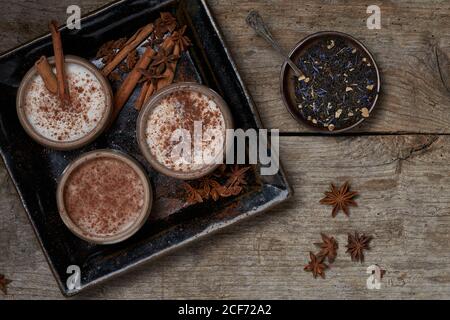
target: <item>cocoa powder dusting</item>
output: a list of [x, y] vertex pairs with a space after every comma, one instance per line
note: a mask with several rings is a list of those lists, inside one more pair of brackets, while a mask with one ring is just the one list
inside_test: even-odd
[[178, 142], [173, 140], [173, 133], [178, 129], [186, 130], [190, 135], [193, 142], [195, 130], [195, 122], [201, 122], [203, 134], [202, 145], [204, 154], [214, 154], [219, 150], [219, 155], [223, 147], [214, 135], [210, 136], [205, 135], [207, 130], [213, 130], [224, 139], [225, 135], [225, 121], [222, 112], [215, 102], [205, 95], [201, 93], [187, 90], [180, 90], [169, 95], [162, 99], [149, 118], [147, 130], [147, 142], [153, 155], [157, 157], [159, 162], [169, 168], [179, 171], [186, 171], [197, 170], [205, 164], [185, 163], [187, 159], [183, 159], [185, 162], [178, 158], [174, 159], [172, 153], [173, 149]]
[[142, 180], [132, 167], [120, 160], [106, 157], [102, 157], [88, 161], [73, 171], [67, 181], [64, 191], [64, 201], [67, 213], [71, 219], [86, 235], [97, 236], [110, 236], [124, 231], [134, 223], [143, 210], [144, 204], [144, 186]]
[[30, 84], [26, 98], [24, 107], [26, 116], [36, 131], [48, 139], [58, 141], [73, 141], [86, 135], [98, 125], [98, 120], [104, 113], [106, 106], [106, 101], [105, 94], [99, 81], [92, 81], [92, 77], [88, 71], [69, 63], [68, 68], [68, 80], [71, 96], [71, 104], [62, 104], [58, 98], [47, 91], [40, 77], [36, 77]]

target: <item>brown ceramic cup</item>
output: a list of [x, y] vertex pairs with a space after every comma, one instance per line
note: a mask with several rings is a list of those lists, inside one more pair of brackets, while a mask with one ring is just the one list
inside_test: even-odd
[[[113, 111], [113, 95], [111, 87], [108, 80], [104, 77], [92, 63], [82, 58], [76, 56], [66, 55], [65, 60], [66, 65], [71, 64], [78, 65], [93, 74], [99, 82], [105, 96], [105, 108], [100, 119], [99, 119], [94, 128], [85, 135], [75, 140], [65, 141], [60, 141], [46, 137], [35, 129], [28, 119], [25, 109], [25, 99], [32, 81], [38, 75], [37, 68], [34, 66], [28, 71], [22, 80], [17, 93], [16, 102], [16, 107], [19, 120], [26, 133], [34, 140], [45, 147], [58, 150], [71, 150], [80, 148], [92, 142], [108, 127]], [[54, 68], [54, 57], [48, 59], [50, 65]]]
[[[140, 164], [136, 160], [121, 152], [114, 150], [105, 150], [92, 151], [84, 154], [69, 164], [64, 171], [59, 181], [56, 194], [58, 211], [64, 223], [69, 229], [73, 233], [80, 238], [91, 243], [107, 245], [121, 242], [127, 239], [136, 233], [146, 222], [151, 210], [153, 199], [152, 188], [148, 177]], [[90, 161], [94, 161], [100, 158], [105, 158], [118, 160], [131, 167], [140, 179], [143, 187], [143, 202], [142, 209], [132, 223], [124, 229], [112, 235], [102, 236], [88, 232], [74, 222], [71, 217], [65, 202], [65, 194], [66, 188], [73, 172]]]
[[[146, 131], [149, 118], [155, 108], [159, 105], [160, 101], [174, 93], [181, 91], [189, 91], [203, 95], [215, 102], [215, 103], [220, 110], [223, 116], [225, 124], [225, 129], [233, 129], [233, 123], [232, 116], [228, 106], [221, 96], [211, 89], [203, 85], [196, 83], [175, 83], [163, 89], [153, 96], [143, 107], [138, 118], [137, 125], [137, 138], [140, 149], [143, 155], [153, 168], [164, 175], [183, 180], [191, 180], [203, 177], [213, 172], [221, 163], [206, 164], [197, 170], [187, 171], [176, 171], [160, 163], [152, 153], [146, 139]], [[226, 137], [224, 137], [223, 153], [219, 155], [222, 160], [226, 152]]]

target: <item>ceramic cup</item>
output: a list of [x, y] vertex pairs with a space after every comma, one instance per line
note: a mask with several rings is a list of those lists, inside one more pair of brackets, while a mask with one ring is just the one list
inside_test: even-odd
[[[150, 213], [153, 200], [152, 189], [147, 175], [139, 163], [128, 155], [114, 150], [96, 150], [84, 154], [70, 163], [64, 171], [58, 184], [56, 197], [59, 213], [66, 226], [78, 237], [89, 242], [97, 244], [111, 244], [123, 241], [135, 234], [145, 223]], [[98, 182], [89, 180], [89, 170], [103, 170], [94, 166], [96, 161], [111, 161], [119, 165], [117, 174], [114, 173]], [[123, 185], [127, 184], [128, 179], [133, 179], [137, 177], [129, 178], [132, 171], [139, 179], [137, 191], [129, 191]], [[106, 235], [96, 231], [100, 229], [94, 224], [99, 222], [102, 227], [106, 224], [108, 231], [113, 229], [107, 225], [110, 220], [118, 232], [110, 232]], [[126, 200], [117, 200], [117, 215], [111, 216], [111, 211], [105, 210], [104, 204], [108, 205], [121, 197]], [[77, 208], [72, 210], [77, 213], [81, 211], [84, 216], [82, 221], [78, 218], [73, 218], [74, 214], [69, 206], [74, 203]], [[109, 191], [108, 184], [112, 179], [119, 190]], [[89, 187], [86, 193], [81, 192], [80, 181], [84, 181], [81, 185]], [[121, 216], [128, 212], [132, 212], [126, 220], [120, 220]], [[101, 171], [93, 172], [91, 176], [102, 176]], [[80, 170], [85, 164], [87, 173]], [[93, 197], [90, 193], [102, 193]], [[104, 162], [97, 164], [105, 168]], [[117, 220], [126, 222], [116, 224]], [[93, 210], [84, 210], [84, 206]], [[110, 213], [107, 217], [101, 213]], [[127, 210], [128, 205], [134, 209]], [[116, 177], [122, 173], [124, 177]], [[102, 187], [97, 187], [100, 183]]]
[[[137, 124], [137, 138], [140, 149], [144, 156], [153, 168], [163, 174], [177, 179], [188, 180], [197, 179], [207, 175], [214, 171], [220, 164], [216, 162], [199, 167], [192, 170], [177, 170], [162, 163], [151, 150], [148, 140], [149, 119], [154, 116], [154, 113], [157, 108], [161, 108], [162, 101], [169, 98], [174, 95], [182, 93], [189, 92], [209, 100], [216, 106], [211, 110], [220, 111], [223, 117], [223, 122], [225, 129], [233, 129], [233, 122], [230, 110], [226, 103], [220, 95], [208, 87], [195, 83], [175, 83], [163, 89], [153, 96], [143, 107], [139, 116]], [[226, 152], [225, 133], [223, 139], [222, 151], [216, 157], [222, 159]], [[183, 109], [174, 113], [172, 108], [170, 117], [176, 117], [185, 110]], [[180, 116], [181, 122], [184, 118], [188, 119], [191, 116]], [[209, 108], [207, 103], [204, 108]], [[162, 133], [160, 139], [164, 139]], [[155, 133], [159, 134], [160, 130]], [[172, 130], [178, 129], [174, 127]]]
[[[21, 124], [26, 132], [33, 140], [46, 147], [58, 150], [71, 150], [83, 147], [93, 141], [108, 127], [113, 111], [113, 94], [108, 80], [99, 72], [95, 66], [85, 59], [76, 56], [66, 55], [65, 60], [66, 73], [72, 75], [70, 80], [71, 98], [76, 97], [76, 101], [61, 111], [54, 106], [57, 97], [46, 90], [35, 66], [30, 69], [23, 78], [18, 90], [16, 101], [17, 113]], [[47, 62], [54, 68], [54, 58], [50, 57]]]

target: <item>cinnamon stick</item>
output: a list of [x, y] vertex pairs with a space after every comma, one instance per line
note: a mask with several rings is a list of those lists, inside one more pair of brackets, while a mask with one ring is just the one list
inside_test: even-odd
[[139, 96], [135, 103], [135, 109], [140, 111], [143, 105], [146, 100], [145, 97], [146, 99], [147, 92], [151, 85], [151, 81], [146, 81], [142, 86]]
[[70, 103], [70, 95], [67, 80], [65, 69], [64, 57], [61, 38], [60, 33], [57, 27], [57, 21], [50, 21], [49, 27], [51, 32], [54, 54], [55, 58], [56, 74], [58, 93], [59, 98], [63, 104]]
[[150, 97], [152, 96], [155, 91], [155, 89], [156, 89], [154, 84], [152, 82], [147, 90], [145, 97], [144, 102], [147, 102]]
[[116, 93], [114, 101], [114, 108], [113, 119], [117, 116], [124, 105], [129, 98], [131, 94], [134, 90], [138, 82], [141, 77], [140, 69], [146, 69], [150, 63], [153, 56], [154, 56], [155, 52], [151, 47], [148, 47], [133, 69], [128, 75], [125, 79], [120, 87]]
[[58, 85], [56, 77], [46, 57], [42, 56], [39, 60], [36, 61], [35, 66], [39, 75], [40, 75], [43, 80], [44, 83], [49, 92], [56, 94], [58, 93]]
[[111, 62], [108, 63], [101, 71], [104, 76], [108, 76], [128, 55], [132, 51], [137, 47], [153, 32], [154, 28], [152, 23], [141, 28], [126, 42], [124, 46], [116, 55]]

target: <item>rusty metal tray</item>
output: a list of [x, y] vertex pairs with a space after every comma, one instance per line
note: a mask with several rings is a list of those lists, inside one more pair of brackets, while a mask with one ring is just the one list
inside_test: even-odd
[[[194, 205], [188, 205], [180, 198], [178, 190], [182, 182], [158, 174], [148, 165], [139, 151], [135, 136], [135, 124], [138, 113], [133, 107], [133, 96], [124, 108], [114, 126], [93, 143], [83, 149], [67, 152], [49, 150], [32, 141], [21, 127], [16, 114], [15, 102], [18, 86], [25, 73], [41, 55], [52, 56], [51, 37], [46, 35], [0, 55], [0, 152], [62, 293], [67, 296], [73, 295], [93, 285], [153, 259], [222, 228], [270, 208], [288, 198], [292, 192], [282, 170], [273, 176], [260, 176], [258, 167], [254, 166], [245, 192], [237, 197]], [[66, 53], [80, 56], [93, 61], [98, 48], [106, 41], [132, 35], [138, 28], [155, 19], [161, 10], [173, 12], [179, 23], [188, 25], [187, 34], [194, 44], [182, 58], [174, 81], [196, 81], [207, 85], [221, 94], [230, 107], [237, 128], [262, 128], [257, 111], [241, 79], [205, 1], [198, 0], [127, 0], [113, 3], [83, 17], [81, 30], [61, 29]], [[57, 179], [71, 160], [85, 152], [104, 148], [116, 149], [131, 155], [144, 166], [153, 184], [155, 201], [150, 219], [138, 233], [126, 241], [116, 245], [102, 246], [90, 244], [74, 236], [64, 225], [58, 214], [55, 196]], [[66, 282], [68, 277], [67, 268], [71, 265], [78, 265], [81, 270], [81, 288], [73, 290], [67, 289]]]

